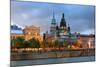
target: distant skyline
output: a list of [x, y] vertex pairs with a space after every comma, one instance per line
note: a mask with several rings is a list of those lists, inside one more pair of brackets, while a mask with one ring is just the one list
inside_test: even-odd
[[32, 2], [25, 2], [11, 1], [11, 24], [16, 24], [23, 27], [27, 25], [33, 25], [41, 28], [41, 32], [45, 32], [50, 30], [50, 25], [53, 13], [53, 10], [55, 14], [55, 18], [58, 25], [59, 25], [61, 18], [63, 12], [65, 14], [66, 24], [68, 24], [68, 22], [71, 28], [71, 32], [79, 32], [83, 34], [87, 34], [94, 33], [95, 31], [95, 6], [85, 5], [64, 4], [60, 4], [48, 3]]

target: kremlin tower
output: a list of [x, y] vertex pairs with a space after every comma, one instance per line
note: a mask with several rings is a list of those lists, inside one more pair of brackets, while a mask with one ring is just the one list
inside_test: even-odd
[[56, 21], [54, 11], [53, 13], [53, 17], [51, 22], [50, 33], [52, 35], [56, 35]]

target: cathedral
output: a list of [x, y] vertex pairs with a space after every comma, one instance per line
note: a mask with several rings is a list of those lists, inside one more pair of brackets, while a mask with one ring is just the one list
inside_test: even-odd
[[75, 42], [76, 40], [77, 39], [75, 34], [71, 34], [71, 32], [70, 25], [67, 23], [66, 22], [64, 13], [62, 13], [61, 22], [60, 20], [60, 25], [58, 25], [59, 21], [57, 24], [56, 20], [54, 12], [53, 11], [53, 15], [50, 28], [50, 33], [46, 33], [47, 40], [48, 39], [53, 41], [57, 40], [61, 42], [66, 41], [71, 42]]

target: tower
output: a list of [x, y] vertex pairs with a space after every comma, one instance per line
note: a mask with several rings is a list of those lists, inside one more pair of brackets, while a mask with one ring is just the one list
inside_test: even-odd
[[55, 35], [56, 33], [56, 24], [55, 13], [53, 11], [53, 17], [51, 23], [50, 31], [51, 35]]
[[64, 14], [63, 12], [62, 17], [60, 23], [60, 35], [66, 35], [67, 33], [68, 28], [67, 27], [64, 15]]
[[64, 28], [65, 27], [66, 29], [66, 22], [64, 17], [64, 13], [63, 12], [60, 24], [60, 27]]
[[68, 23], [68, 31], [67, 29], [68, 33], [70, 33], [70, 27]]

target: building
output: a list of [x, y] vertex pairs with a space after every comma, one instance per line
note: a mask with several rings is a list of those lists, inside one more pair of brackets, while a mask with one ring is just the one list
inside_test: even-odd
[[81, 42], [82, 48], [95, 48], [95, 35], [92, 34], [88, 35], [84, 35], [83, 33], [83, 35], [81, 34], [79, 35], [77, 35], [77, 40], [79, 40]]
[[53, 41], [57, 40], [61, 42], [66, 41], [71, 42], [75, 42], [76, 40], [76, 35], [72, 34], [71, 32], [70, 25], [68, 23], [66, 24], [65, 16], [63, 12], [61, 20], [60, 23], [60, 25], [58, 25], [58, 23], [56, 21], [54, 11], [53, 13], [53, 17], [51, 21], [50, 33], [47, 34], [48, 33], [45, 33], [46, 35], [46, 39], [52, 42]]
[[66, 41], [70, 40], [71, 42], [71, 40], [74, 36], [75, 35], [70, 32], [70, 27], [68, 23], [66, 25], [66, 22], [65, 17], [63, 12], [62, 17], [60, 22], [60, 26], [57, 26], [57, 32], [58, 30], [57, 35], [59, 40], [62, 41]]
[[40, 27], [36, 27], [32, 25], [33, 26], [26, 26], [23, 31], [25, 39], [25, 40], [29, 40], [33, 38], [38, 39], [38, 40], [42, 41], [43, 38], [42, 37], [40, 34]]
[[64, 43], [65, 42], [66, 42], [70, 44], [75, 44], [77, 42], [79, 43], [75, 46], [79, 46], [80, 44], [80, 47], [85, 48], [94, 48], [95, 46], [95, 35], [87, 35], [78, 33], [74, 32], [76, 33], [71, 33], [71, 29], [69, 23], [66, 23], [65, 16], [63, 12], [61, 19], [60, 24], [59, 26], [58, 23], [56, 21], [54, 12], [53, 11], [53, 16], [51, 21], [50, 32], [51, 33], [45, 33], [45, 37], [46, 39], [44, 40], [48, 40], [50, 42], [55, 42], [57, 40], [60, 42]]
[[53, 17], [51, 22], [50, 33], [51, 35], [55, 36], [56, 34], [56, 27], [57, 25], [54, 12], [53, 13]]
[[[40, 35], [40, 27], [37, 27], [33, 25], [29, 26], [26, 26], [22, 31], [22, 32], [17, 34], [13, 32], [11, 32], [11, 39], [15, 39], [19, 37], [22, 37], [27, 41], [33, 38], [35, 38], [35, 39], [40, 41], [41, 42], [45, 40], [47, 40], [47, 41], [52, 43], [53, 42], [58, 41], [62, 43], [61, 45], [65, 43], [66, 42], [69, 44], [67, 45], [74, 44], [77, 42], [82, 45], [80, 46], [83, 48], [94, 48], [95, 46], [95, 35], [86, 35], [82, 34], [84, 35], [77, 33], [71, 33], [71, 31], [70, 24], [68, 23], [66, 23], [64, 12], [62, 15], [60, 23], [59, 21], [60, 25], [58, 25], [58, 23], [56, 21], [55, 15], [53, 11], [53, 16], [51, 21], [50, 32], [49, 33], [47, 32], [42, 35], [44, 36]], [[13, 27], [14, 29], [18, 27], [15, 27], [17, 26]]]
[[32, 25], [33, 26], [26, 26], [22, 31], [22, 33], [18, 33], [18, 34], [13, 32], [13, 34], [11, 31], [11, 39], [15, 39], [19, 37], [22, 37], [27, 41], [33, 38], [38, 39], [36, 40], [42, 41], [43, 39], [41, 35], [40, 34], [40, 27], [36, 27]]

